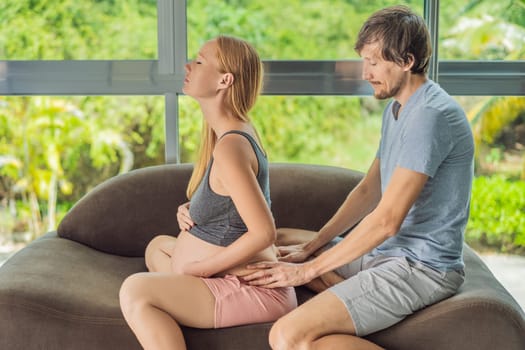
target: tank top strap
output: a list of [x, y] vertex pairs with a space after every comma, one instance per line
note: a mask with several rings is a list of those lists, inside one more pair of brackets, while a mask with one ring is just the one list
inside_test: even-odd
[[225, 132], [221, 137], [221, 138], [229, 134], [238, 134], [244, 136], [251, 144], [255, 151], [259, 151], [262, 155], [266, 156], [265, 152], [262, 149], [259, 145], [251, 135], [243, 131], [239, 130], [232, 130]]

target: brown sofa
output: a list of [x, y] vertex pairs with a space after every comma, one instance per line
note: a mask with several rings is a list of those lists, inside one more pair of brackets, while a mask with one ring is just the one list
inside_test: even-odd
[[[163, 165], [133, 171], [102, 183], [78, 202], [62, 221], [57, 232], [50, 232], [21, 250], [0, 268], [0, 349], [10, 350], [19, 349], [140, 349], [139, 345], [123, 319], [119, 308], [118, 291], [123, 279], [132, 273], [145, 270], [143, 251], [148, 241], [157, 233], [178, 234], [175, 216], [177, 206], [185, 201], [185, 189], [191, 170], [190, 165]], [[370, 335], [368, 339], [389, 349], [491, 349], [525, 350], [525, 315], [516, 302], [469, 247], [465, 245], [466, 280], [457, 295], [418, 312], [393, 327]], [[278, 227], [298, 227], [316, 230], [332, 215], [348, 193], [359, 181], [362, 174], [346, 169], [313, 165], [271, 164], [271, 186], [272, 208]], [[215, 330], [183, 329], [189, 349], [269, 349], [267, 338], [271, 323], [265, 323]], [[300, 303], [314, 295], [300, 286], [297, 291]]]

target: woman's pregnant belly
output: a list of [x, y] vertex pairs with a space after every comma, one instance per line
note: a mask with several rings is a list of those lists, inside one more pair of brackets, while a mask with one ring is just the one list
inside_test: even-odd
[[[172, 255], [172, 266], [175, 272], [182, 271], [183, 266], [188, 263], [203, 260], [218, 253], [227, 248], [209, 243], [197, 237], [186, 231], [182, 231], [177, 238], [175, 246]], [[222, 276], [228, 274], [240, 276], [253, 272], [253, 270], [247, 270], [245, 266], [249, 263], [252, 263], [260, 261], [276, 261], [276, 248], [272, 245], [257, 254], [246, 262], [243, 262], [238, 265], [221, 272], [215, 276]]]

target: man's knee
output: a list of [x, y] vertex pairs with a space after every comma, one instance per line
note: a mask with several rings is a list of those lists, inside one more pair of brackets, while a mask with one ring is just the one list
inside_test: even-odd
[[270, 347], [274, 350], [308, 349], [307, 348], [304, 337], [300, 337], [298, 330], [294, 324], [289, 319], [286, 315], [281, 318], [275, 322], [270, 331], [269, 335], [269, 339]]

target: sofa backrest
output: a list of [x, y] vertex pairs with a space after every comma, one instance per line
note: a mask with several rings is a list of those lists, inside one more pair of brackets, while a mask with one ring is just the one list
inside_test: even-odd
[[[77, 202], [60, 223], [57, 230], [59, 236], [73, 240], [104, 252], [126, 256], [143, 256], [146, 245], [157, 234], [178, 235], [179, 231], [176, 217], [177, 207], [187, 201], [185, 193], [192, 169], [191, 164], [171, 164], [138, 169], [112, 178], [98, 185]], [[347, 169], [327, 166], [284, 163], [271, 163], [270, 168], [270, 187], [273, 213], [277, 227], [293, 227], [316, 230], [320, 228], [333, 214], [362, 177], [362, 173]]]

